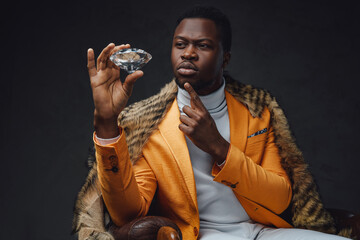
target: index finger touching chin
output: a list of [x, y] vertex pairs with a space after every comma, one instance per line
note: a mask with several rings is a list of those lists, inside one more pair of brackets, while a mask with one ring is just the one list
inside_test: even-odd
[[197, 94], [193, 88], [190, 83], [186, 82], [184, 85], [185, 90], [188, 92], [191, 97], [193, 97], [197, 96]]
[[191, 107], [194, 108], [206, 109], [200, 98], [196, 92], [193, 88], [190, 83], [186, 82], [184, 85], [185, 90], [188, 92], [191, 98]]

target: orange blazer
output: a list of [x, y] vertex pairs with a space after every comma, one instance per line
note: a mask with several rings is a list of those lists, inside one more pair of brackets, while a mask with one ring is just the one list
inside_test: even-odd
[[[142, 156], [133, 166], [130, 160], [123, 130], [117, 142], [106, 146], [101, 146], [95, 141], [98, 174], [104, 201], [112, 220], [116, 225], [120, 226], [137, 217], [146, 215], [151, 203], [159, 207], [157, 214], [171, 219], [180, 227], [184, 239], [197, 239], [199, 231], [199, 217], [195, 182], [191, 163], [184, 134], [178, 128], [180, 114], [176, 98], [168, 112], [155, 131], [151, 135], [142, 152]], [[266, 225], [280, 227], [291, 227], [291, 225], [278, 216], [288, 207], [292, 195], [290, 182], [280, 163], [281, 159], [274, 141], [274, 134], [270, 122], [270, 112], [265, 108], [261, 118], [253, 118], [247, 108], [226, 91], [226, 97], [229, 115], [230, 127], [230, 145], [225, 164], [221, 170], [215, 163], [212, 170], [213, 180], [229, 186], [252, 220]]]

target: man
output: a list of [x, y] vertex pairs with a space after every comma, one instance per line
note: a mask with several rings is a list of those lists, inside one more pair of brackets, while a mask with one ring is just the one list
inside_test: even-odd
[[[299, 153], [288, 132], [285, 118], [275, 102], [267, 92], [241, 85], [224, 76], [224, 69], [230, 60], [231, 34], [230, 24], [225, 15], [213, 8], [197, 7], [180, 17], [174, 33], [171, 58], [176, 84], [170, 84], [156, 97], [125, 109], [128, 100], [132, 92], [135, 81], [143, 75], [143, 71], [136, 71], [121, 82], [119, 69], [109, 59], [110, 55], [119, 49], [130, 48], [129, 44], [117, 46], [109, 44], [98, 57], [96, 67], [93, 49], [88, 50], [88, 66], [95, 108], [94, 115], [96, 159], [96, 166], [101, 194], [114, 225], [121, 226], [132, 220], [147, 214], [151, 205], [158, 205], [158, 214], [170, 218], [180, 227], [184, 239], [291, 239], [344, 239], [337, 236], [313, 231], [296, 229], [279, 215], [288, 208], [291, 201], [303, 212], [295, 212], [292, 225], [332, 232], [331, 219], [324, 210], [316, 192], [313, 188], [306, 189], [312, 197], [300, 199], [298, 190], [300, 175], [310, 181]], [[292, 166], [300, 166], [302, 173], [298, 173]], [[305, 213], [308, 219], [300, 220]], [[118, 115], [121, 119], [118, 127]]]

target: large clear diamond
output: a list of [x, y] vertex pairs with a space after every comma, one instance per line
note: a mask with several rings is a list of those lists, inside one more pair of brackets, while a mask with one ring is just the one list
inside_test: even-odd
[[118, 66], [122, 69], [126, 70], [129, 74], [135, 72], [135, 71], [140, 69], [147, 63], [152, 59], [152, 56], [148, 53], [143, 50], [134, 48], [130, 48], [126, 49], [123, 49], [116, 52], [114, 54], [110, 56], [110, 60], [112, 61]]

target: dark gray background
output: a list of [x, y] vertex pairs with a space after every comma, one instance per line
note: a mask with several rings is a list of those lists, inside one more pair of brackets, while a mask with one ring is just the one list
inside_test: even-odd
[[[151, 96], [172, 78], [170, 62], [170, 51], [174, 22], [181, 12], [198, 1], [118, 1], [78, 1], [66, 2], [54, 1], [21, 3], [17, 2], [2, 7], [1, 18], [2, 43], [1, 86], [1, 143], [2, 161], [0, 177], [1, 187], [0, 204], [1, 208], [0, 239], [70, 239], [72, 210], [75, 198], [87, 174], [85, 164], [88, 148], [92, 142], [92, 120], [93, 106], [86, 66], [86, 49], [92, 47], [97, 55], [109, 42], [128, 43], [148, 51], [153, 55], [153, 60], [144, 68], [145, 76], [137, 82], [131, 102]], [[359, 65], [359, 4], [351, 1], [212, 1], [207, 2], [222, 9], [231, 19], [233, 30], [232, 59], [228, 69], [232, 76], [245, 83], [268, 89], [275, 95], [286, 113], [293, 131], [317, 182], [326, 207], [341, 208], [360, 212], [359, 149], [359, 101], [358, 97]]]

